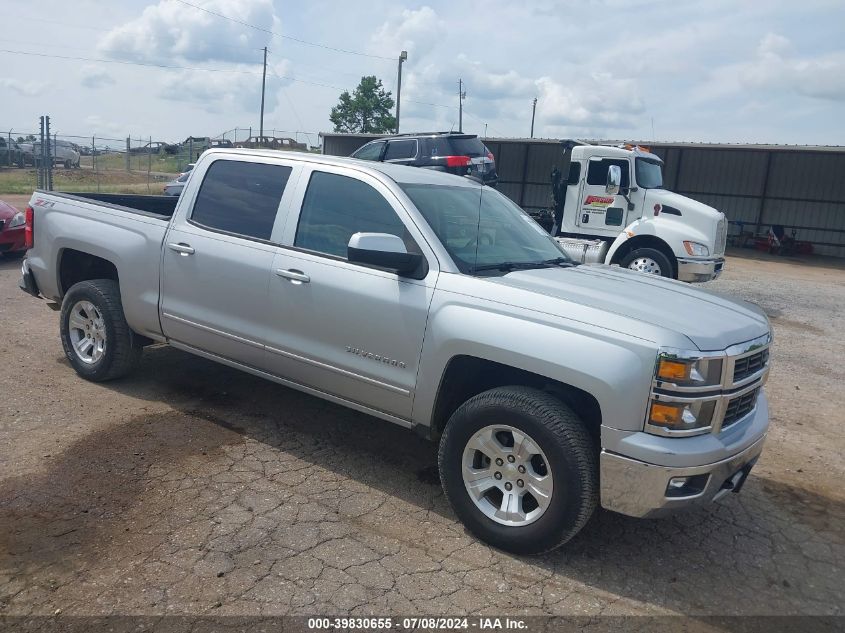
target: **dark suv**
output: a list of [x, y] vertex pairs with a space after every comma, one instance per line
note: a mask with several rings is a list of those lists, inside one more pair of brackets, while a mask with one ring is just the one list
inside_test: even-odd
[[494, 186], [498, 179], [493, 155], [476, 135], [447, 132], [435, 133], [404, 134], [371, 141], [354, 152], [351, 156], [359, 159], [394, 163], [398, 164], [439, 170], [458, 175], [470, 175], [479, 178], [484, 184]]

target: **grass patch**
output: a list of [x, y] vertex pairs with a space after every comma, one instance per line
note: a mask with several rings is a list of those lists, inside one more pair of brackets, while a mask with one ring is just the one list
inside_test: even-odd
[[[187, 154], [178, 155], [154, 154], [151, 158], [146, 154], [129, 154], [130, 171], [147, 172], [149, 166], [151, 172], [181, 173], [189, 162]], [[98, 170], [125, 170], [126, 164], [126, 154], [111, 153], [97, 156], [82, 156], [79, 164], [83, 167], [93, 168], [95, 157]]]
[[[92, 169], [53, 169], [53, 189], [59, 191], [78, 192], [127, 193], [153, 194], [157, 195], [162, 193], [163, 184], [170, 178], [152, 176], [148, 182], [147, 173], [118, 171], [102, 171], [96, 174]], [[31, 194], [37, 187], [37, 173], [35, 169], [0, 168], [0, 194]]]

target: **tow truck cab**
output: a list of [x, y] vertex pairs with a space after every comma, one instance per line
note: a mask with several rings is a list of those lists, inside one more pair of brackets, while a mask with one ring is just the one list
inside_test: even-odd
[[551, 172], [555, 206], [555, 234], [568, 254], [578, 261], [607, 263], [690, 282], [703, 282], [717, 278], [724, 267], [727, 221], [724, 214], [708, 205], [664, 189], [662, 173], [663, 160], [643, 147], [618, 147], [582, 144], [564, 140], [564, 167]]

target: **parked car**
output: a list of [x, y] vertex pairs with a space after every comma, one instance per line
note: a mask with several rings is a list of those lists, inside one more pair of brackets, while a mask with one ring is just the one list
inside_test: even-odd
[[[51, 141], [49, 150], [52, 161], [54, 165], [60, 165], [67, 169], [80, 167], [80, 153], [74, 149], [75, 145], [66, 141], [59, 140], [57, 141]], [[26, 164], [38, 166], [41, 160], [41, 145], [40, 140], [32, 143], [19, 144], [24, 152], [24, 157]]]
[[17, 142], [6, 137], [0, 136], [0, 166], [11, 166], [24, 167], [24, 153]]
[[0, 254], [9, 257], [22, 256], [25, 252], [25, 214], [20, 212], [14, 207], [0, 200]]
[[137, 363], [145, 344], [160, 342], [383, 419], [439, 441], [438, 466], [446, 497], [467, 528], [492, 545], [519, 553], [542, 553], [568, 541], [586, 524], [597, 505], [632, 516], [649, 517], [692, 506], [706, 506], [730, 492], [738, 492], [761, 453], [770, 422], [764, 386], [769, 371], [770, 323], [759, 307], [655, 276], [606, 265], [581, 265], [572, 261], [549, 234], [503, 194], [469, 179], [430, 170], [301, 153], [211, 149], [202, 155], [181, 197], [35, 192], [26, 211], [28, 254], [22, 265], [21, 289], [61, 306], [60, 335], [67, 361], [82, 378], [99, 382], [127, 375]]
[[476, 135], [447, 132], [424, 134], [405, 134], [374, 140], [364, 145], [352, 154], [353, 158], [426, 168], [463, 176], [468, 175], [477, 177], [488, 185], [495, 185], [498, 180], [494, 156]]
[[191, 172], [186, 172], [181, 174], [175, 179], [169, 182], [164, 186], [163, 191], [164, 195], [171, 196], [178, 196], [181, 194]]

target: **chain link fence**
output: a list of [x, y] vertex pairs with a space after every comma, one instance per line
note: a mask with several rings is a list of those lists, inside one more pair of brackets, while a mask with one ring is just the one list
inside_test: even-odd
[[309, 151], [318, 137], [316, 133], [265, 128], [263, 138], [255, 128], [237, 127], [213, 136], [189, 136], [178, 142], [165, 141], [156, 136], [132, 133], [126, 135], [64, 132], [54, 119], [47, 135], [35, 124], [32, 129], [7, 128], [0, 132], [0, 194], [28, 194], [37, 188], [76, 192], [130, 193], [160, 194], [165, 184], [183, 172], [206, 150], [212, 147], [260, 147], [304, 151]]

